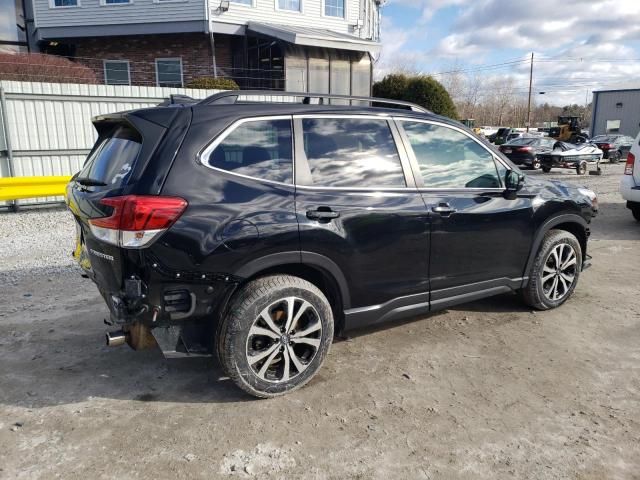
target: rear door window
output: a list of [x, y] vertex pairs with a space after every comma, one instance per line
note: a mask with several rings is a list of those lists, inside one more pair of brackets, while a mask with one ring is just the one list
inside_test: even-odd
[[138, 132], [128, 126], [117, 126], [107, 135], [98, 140], [97, 145], [87, 159], [84, 166], [78, 175], [79, 178], [85, 178], [104, 183], [109, 187], [116, 188], [127, 184], [142, 146], [142, 140]]
[[302, 118], [304, 148], [314, 185], [329, 187], [393, 188], [406, 186], [403, 170], [394, 139], [387, 121], [383, 120], [362, 118]]
[[269, 120], [251, 120], [240, 124], [222, 139], [209, 156], [207, 161], [210, 166], [231, 172], [265, 180], [283, 183], [292, 183], [293, 177], [292, 142], [291, 119], [271, 119]]
[[410, 143], [426, 188], [449, 188], [453, 189], [470, 188], [501, 188], [501, 183], [493, 156], [490, 152], [477, 142], [460, 131], [444, 126], [420, 122], [402, 121], [402, 125]]

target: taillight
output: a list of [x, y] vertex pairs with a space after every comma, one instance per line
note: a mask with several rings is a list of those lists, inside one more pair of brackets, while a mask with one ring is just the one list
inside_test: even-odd
[[532, 147], [528, 146], [524, 147], [522, 147], [518, 148], [518, 152], [528, 152], [532, 151]]
[[140, 248], [146, 246], [167, 229], [177, 220], [187, 207], [187, 201], [178, 197], [126, 195], [126, 196], [103, 198], [99, 203], [113, 208], [111, 215], [89, 220], [92, 233], [99, 239], [112, 244], [127, 248]]
[[627, 175], [633, 175], [634, 171], [635, 157], [633, 153], [629, 152], [627, 158], [627, 162], [626, 162], [624, 174]]

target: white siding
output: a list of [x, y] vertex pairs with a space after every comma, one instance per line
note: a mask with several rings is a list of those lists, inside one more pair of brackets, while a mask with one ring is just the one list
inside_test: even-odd
[[[302, 13], [275, 10], [275, 0], [254, 0], [254, 7], [247, 6], [231, 2], [229, 10], [221, 13], [218, 9], [219, 1], [213, 0], [210, 3], [210, 17], [212, 21], [217, 22], [245, 25], [250, 21], [272, 24], [292, 25], [304, 27], [321, 28], [352, 35], [356, 33], [348, 26], [357, 24], [360, 10], [360, 3], [370, 0], [346, 0], [346, 18], [342, 19], [324, 16], [323, 5], [323, 0], [302, 0]], [[212, 29], [215, 31], [215, 24]]]
[[171, 22], [205, 20], [205, 0], [190, 0], [156, 3], [152, 0], [132, 0], [132, 4], [101, 5], [99, 0], [78, 0], [80, 6], [65, 8], [51, 8], [49, 0], [33, 0], [34, 4], [36, 28], [45, 27], [71, 26], [109, 25], [136, 24], [162, 22]]

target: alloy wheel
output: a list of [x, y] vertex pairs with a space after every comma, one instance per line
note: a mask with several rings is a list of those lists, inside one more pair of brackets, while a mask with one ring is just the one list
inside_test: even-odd
[[541, 275], [543, 293], [547, 299], [556, 302], [563, 299], [569, 293], [571, 288], [575, 281], [577, 269], [577, 255], [575, 249], [567, 243], [560, 243], [553, 248], [546, 259]]
[[275, 301], [262, 310], [251, 326], [246, 345], [246, 357], [249, 365], [254, 373], [262, 380], [278, 383], [288, 381], [296, 377], [306, 370], [315, 357], [321, 344], [322, 336], [322, 324], [316, 309], [307, 301], [297, 297], [287, 297]]

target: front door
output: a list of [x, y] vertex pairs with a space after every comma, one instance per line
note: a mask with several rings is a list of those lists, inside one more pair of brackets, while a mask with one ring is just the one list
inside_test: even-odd
[[296, 205], [303, 261], [307, 252], [321, 256], [341, 270], [348, 285], [350, 298], [345, 300], [347, 328], [390, 319], [407, 310], [416, 313], [428, 312], [428, 278], [429, 220], [422, 197], [415, 187], [409, 164], [399, 153], [396, 144], [395, 126], [383, 118], [360, 116], [301, 116], [294, 121], [296, 132]]
[[430, 266], [431, 304], [433, 309], [520, 287], [533, 236], [531, 199], [524, 194], [514, 199], [507, 199], [504, 194], [503, 180], [507, 170], [506, 166], [496, 160], [491, 150], [463, 130], [444, 124], [409, 120], [397, 122], [411, 147], [410, 155], [425, 203], [432, 216]]

